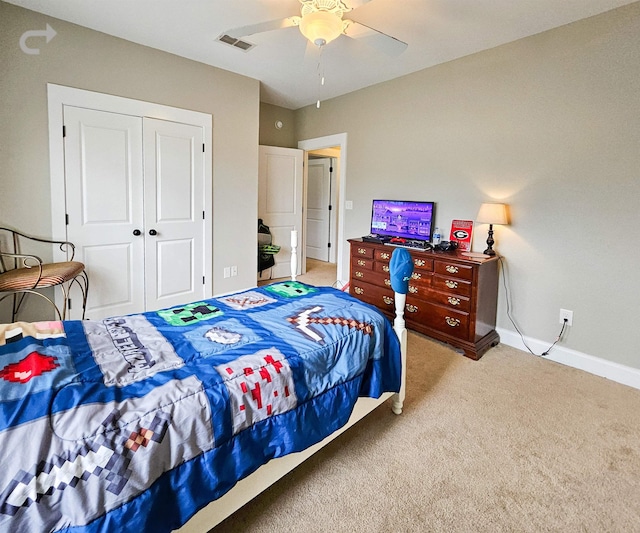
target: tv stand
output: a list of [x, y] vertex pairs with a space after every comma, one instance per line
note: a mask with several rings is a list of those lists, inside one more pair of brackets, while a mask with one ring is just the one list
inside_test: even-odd
[[[459, 251], [449, 252], [409, 249], [414, 265], [414, 270], [409, 286], [405, 309], [406, 327], [461, 349], [467, 357], [477, 360], [490, 348], [500, 342], [495, 328], [498, 286], [498, 257], [481, 258], [465, 256]], [[391, 319], [394, 315], [394, 299], [390, 281], [389, 266], [393, 247], [385, 244], [364, 241], [360, 239], [351, 239], [350, 294], [377, 307]]]

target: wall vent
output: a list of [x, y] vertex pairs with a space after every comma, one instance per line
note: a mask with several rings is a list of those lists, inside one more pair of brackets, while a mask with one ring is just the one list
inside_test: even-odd
[[217, 38], [217, 41], [221, 42], [228, 45], [235, 47], [246, 52], [252, 49], [255, 45], [255, 44], [244, 41], [240, 39], [237, 39], [226, 34], [223, 34]]

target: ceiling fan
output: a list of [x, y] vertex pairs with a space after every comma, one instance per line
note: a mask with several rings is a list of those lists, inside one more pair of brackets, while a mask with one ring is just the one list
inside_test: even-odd
[[224, 35], [234, 39], [240, 39], [258, 33], [298, 26], [302, 34], [312, 43], [321, 48], [342, 35], [362, 41], [390, 55], [396, 55], [402, 52], [407, 48], [407, 44], [380, 31], [353, 20], [343, 19], [343, 15], [348, 12], [353, 13], [356, 9], [351, 8], [342, 0], [299, 0], [301, 4], [301, 16], [293, 16], [240, 27], [225, 31]]

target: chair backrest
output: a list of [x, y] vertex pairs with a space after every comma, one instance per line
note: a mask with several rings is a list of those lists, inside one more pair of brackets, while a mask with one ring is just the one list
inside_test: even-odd
[[68, 261], [72, 261], [75, 253], [75, 246], [71, 243], [67, 241], [60, 241], [42, 238], [27, 234], [8, 227], [0, 227], [0, 273], [26, 266], [35, 266], [39, 263], [44, 263], [40, 257], [41, 255], [50, 254], [51, 249], [50, 245], [57, 244], [61, 250], [68, 254]]

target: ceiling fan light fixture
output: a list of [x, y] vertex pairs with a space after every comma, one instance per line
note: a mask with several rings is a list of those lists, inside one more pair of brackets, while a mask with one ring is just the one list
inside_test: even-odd
[[318, 46], [322, 46], [330, 42], [343, 33], [343, 20], [339, 15], [326, 11], [317, 11], [303, 15], [299, 25], [301, 33], [309, 40]]

